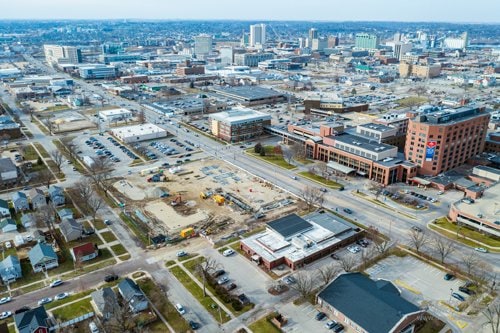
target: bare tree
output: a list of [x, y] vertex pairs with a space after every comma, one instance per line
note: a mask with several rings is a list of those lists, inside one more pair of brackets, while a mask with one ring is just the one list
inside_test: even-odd
[[468, 275], [471, 275], [476, 266], [477, 266], [479, 259], [478, 255], [474, 252], [470, 251], [472, 252], [466, 253], [464, 253], [461, 258], [462, 259], [462, 263], [465, 267], [466, 271]]
[[214, 259], [210, 257], [205, 257], [202, 262], [196, 265], [195, 270], [196, 274], [202, 279], [203, 287], [203, 295], [206, 296], [206, 279], [210, 277], [216, 270], [221, 268], [222, 267], [220, 263], [219, 263]]
[[290, 165], [293, 158], [294, 155], [292, 150], [290, 146], [288, 146], [283, 149], [282, 150], [282, 155], [285, 160]]
[[420, 231], [414, 230], [412, 229], [409, 234], [409, 240], [410, 246], [414, 247], [417, 252], [418, 254], [422, 248], [428, 243], [428, 239], [426, 234], [424, 231]]
[[146, 122], [146, 118], [145, 113], [143, 110], [140, 110], [138, 114], [138, 120], [140, 124], [144, 124]]
[[340, 272], [341, 271], [339, 267], [333, 264], [328, 264], [321, 267], [317, 270], [318, 274], [322, 281], [324, 286], [326, 285], [334, 279]]
[[36, 223], [37, 227], [42, 228], [47, 227], [53, 239], [55, 239], [55, 229], [54, 224], [56, 216], [56, 210], [51, 201], [49, 204], [42, 206], [36, 210]]
[[350, 272], [355, 268], [357, 263], [356, 259], [353, 255], [349, 254], [348, 254], [341, 257], [340, 256], [339, 262], [342, 268], [345, 272]]
[[113, 169], [112, 162], [108, 159], [95, 158], [94, 162], [89, 168], [89, 172], [87, 175], [91, 180], [94, 186], [102, 188], [107, 195], [107, 181], [110, 177]]
[[142, 326], [137, 324], [136, 318], [137, 318], [131, 310], [130, 305], [131, 300], [128, 301], [124, 298], [122, 306], [112, 306], [112, 311], [110, 314], [108, 319], [102, 321], [103, 331], [110, 333], [141, 333], [146, 332]]
[[64, 161], [64, 157], [62, 153], [58, 150], [54, 150], [50, 152], [52, 159], [56, 165], [58, 169], [59, 172], [61, 172], [61, 167]]
[[88, 182], [80, 181], [74, 184], [74, 188], [81, 198], [86, 200], [88, 198], [94, 193], [94, 191], [90, 183]]
[[49, 117], [45, 118], [44, 122], [43, 122], [47, 128], [49, 132], [50, 136], [51, 135], [53, 134], [53, 130], [54, 126], [52, 121], [51, 121]]
[[42, 183], [46, 185], [48, 189], [50, 186], [50, 185], [54, 179], [54, 176], [52, 172], [48, 169], [42, 169], [42, 170], [38, 172], [38, 180]]
[[432, 244], [434, 248], [438, 253], [440, 257], [441, 263], [444, 263], [445, 259], [452, 253], [454, 252], [456, 248], [454, 242], [444, 237], [437, 236], [433, 239]]
[[291, 145], [290, 148], [292, 152], [292, 158], [295, 159], [302, 159], [306, 157], [305, 148], [305, 147], [303, 144], [299, 143], [295, 143]]
[[416, 93], [418, 97], [422, 97], [421, 96], [426, 94], [427, 92], [427, 88], [425, 86], [421, 85], [415, 87], [411, 89], [410, 90], [410, 91]]
[[489, 273], [493, 271], [493, 267], [488, 263], [484, 261], [480, 260], [477, 263], [474, 273], [474, 275], [473, 279], [479, 284], [485, 283], [488, 281]]
[[383, 188], [382, 184], [372, 181], [369, 186], [369, 191], [373, 193], [374, 194], [376, 199], [378, 200], [379, 197], [383, 190]]
[[301, 191], [300, 196], [304, 201], [308, 207], [308, 211], [311, 211], [314, 206], [322, 206], [324, 201], [324, 192], [322, 192], [319, 188], [308, 186], [307, 186]]
[[500, 299], [499, 301], [498, 299], [494, 301], [482, 312], [486, 320], [483, 324], [483, 327], [486, 326], [490, 327], [492, 333], [500, 333]]
[[320, 161], [316, 163], [316, 166], [318, 171], [323, 178], [328, 179], [328, 168], [327, 163], [323, 162], [324, 161]]
[[290, 286], [295, 290], [298, 291], [302, 298], [305, 299], [309, 296], [310, 296], [314, 289], [315, 284], [309, 272], [303, 271], [301, 271], [294, 275], [296, 282]]
[[87, 200], [87, 205], [90, 211], [93, 221], [94, 222], [95, 222], [97, 213], [102, 207], [104, 203], [102, 199], [98, 195], [94, 193], [94, 194], [90, 196]]
[[375, 241], [373, 242], [375, 250], [380, 254], [382, 254], [389, 250], [389, 249], [391, 245], [387, 240], [383, 240], [377, 241], [373, 240]]

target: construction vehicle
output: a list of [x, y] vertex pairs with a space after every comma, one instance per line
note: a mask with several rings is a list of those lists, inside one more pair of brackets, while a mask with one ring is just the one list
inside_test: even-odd
[[187, 238], [194, 237], [196, 234], [195, 230], [192, 228], [187, 228], [182, 230], [181, 229], [180, 236], [183, 238]]
[[171, 206], [177, 206], [181, 204], [182, 204], [182, 200], [181, 193], [178, 193], [178, 194], [171, 203]]
[[146, 169], [140, 171], [141, 176], [144, 176], [148, 174], [152, 174], [157, 172], [161, 170], [160, 169], [159, 167], [155, 167]]
[[152, 176], [147, 178], [147, 182], [164, 182], [168, 181], [168, 178], [161, 173], [158, 173]]
[[218, 204], [219, 206], [224, 204], [225, 200], [224, 196], [217, 194], [213, 196], [213, 198], [214, 202]]
[[204, 191], [206, 192], [201, 192], [200, 194], [200, 198], [202, 199], [206, 199], [212, 196], [214, 194], [210, 191]]

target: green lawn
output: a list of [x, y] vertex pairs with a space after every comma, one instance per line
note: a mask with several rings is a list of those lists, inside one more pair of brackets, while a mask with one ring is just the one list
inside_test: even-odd
[[90, 303], [91, 299], [87, 298], [65, 306], [54, 310], [52, 312], [56, 320], [63, 322], [80, 316], [93, 311], [93, 309]]
[[117, 256], [128, 253], [124, 246], [121, 244], [118, 244], [111, 246], [111, 248], [113, 251]]
[[188, 253], [188, 255], [181, 257], [180, 257], [177, 259], [181, 262], [186, 261], [195, 257], [198, 256], [198, 253]]
[[274, 155], [273, 151], [274, 147], [272, 146], [264, 146], [264, 147], [266, 151], [266, 156], [262, 156], [254, 151], [254, 148], [247, 149], [246, 152], [247, 154], [265, 161], [267, 162], [288, 170], [296, 168], [297, 167], [293, 165], [288, 163], [281, 155]]
[[278, 328], [270, 322], [267, 318], [269, 316], [265, 316], [249, 325], [248, 327], [254, 332], [276, 333], [278, 333], [282, 332], [282, 330]]
[[125, 223], [132, 231], [135, 235], [145, 246], [149, 245], [149, 240], [147, 234], [147, 230], [146, 230], [129, 217], [123, 213], [120, 213], [120, 217]]
[[69, 250], [65, 250], [61, 251], [60, 255], [64, 256], [65, 260], [60, 262], [58, 267], [48, 271], [49, 276], [56, 276], [67, 272], [72, 271], [75, 276], [83, 274], [101, 268], [99, 265], [95, 266], [87, 267], [105, 260], [112, 258], [111, 252], [105, 248], [100, 250], [101, 255], [91, 260], [84, 262], [82, 267], [81, 267], [75, 271], [75, 265], [70, 253], [69, 254]]
[[30, 161], [37, 160], [39, 156], [35, 149], [32, 145], [26, 145], [24, 151], [24, 159], [28, 161]]
[[168, 299], [167, 297], [160, 292], [158, 292], [158, 287], [152, 280], [148, 279], [143, 279], [139, 281], [138, 280], [138, 284], [143, 291], [167, 321], [171, 325], [175, 332], [185, 332], [189, 331], [189, 326], [183, 316], [179, 314], [173, 305]]
[[94, 226], [95, 229], [100, 230], [107, 228], [107, 225], [103, 222], [104, 221], [100, 219], [96, 219], [96, 220], [92, 222]]
[[474, 247], [479, 246], [475, 242], [468, 240], [462, 238], [465, 236], [485, 244], [492, 247], [500, 247], [500, 239], [487, 236], [475, 230], [464, 227], [461, 227], [459, 232], [459, 236], [457, 239], [457, 231], [459, 227], [458, 225], [449, 221], [446, 217], [438, 218], [436, 225], [449, 231], [449, 233], [445, 233], [437, 228], [433, 228], [434, 224], [429, 224], [430, 227], [439, 232], [446, 235], [446, 236], [457, 240], [466, 244]]
[[172, 260], [168, 260], [167, 262], [166, 260], [165, 266], [168, 267], [172, 266], [176, 264], [176, 261]]
[[343, 185], [334, 181], [325, 179], [325, 178], [307, 171], [302, 171], [304, 172], [299, 172], [300, 175], [311, 180], [318, 182], [326, 186], [331, 188], [338, 189], [343, 188]]
[[45, 276], [41, 273], [34, 273], [31, 264], [26, 260], [21, 260], [20, 263], [21, 264], [22, 278], [10, 284], [11, 289], [20, 287], [33, 282], [39, 281], [45, 278]]
[[97, 234], [93, 234], [83, 238], [82, 240], [77, 240], [71, 241], [66, 243], [67, 248], [72, 248], [76, 246], [84, 244], [89, 242], [94, 244], [101, 245], [104, 243], [102, 241]]
[[427, 102], [429, 100], [425, 97], [414, 96], [410, 96], [397, 100], [395, 100], [394, 103], [399, 104], [399, 108], [404, 108], [417, 106]]
[[44, 158], [49, 158], [50, 156], [50, 155], [43, 146], [39, 143], [34, 143], [34, 145], [42, 156]]
[[[202, 288], [197, 285], [187, 274], [181, 267], [176, 266], [171, 268], [170, 267], [170, 271], [184, 286], [200, 303], [214, 318], [216, 321], [220, 322], [220, 319], [222, 319], [222, 324], [230, 320], [230, 316], [223, 310], [211, 305], [216, 304], [210, 296], [203, 296], [203, 292]], [[221, 315], [219, 317], [219, 309]]]
[[89, 295], [93, 292], [95, 291], [95, 289], [91, 289], [80, 293], [72, 294], [66, 298], [61, 300], [55, 300], [52, 302], [45, 305], [44, 306], [46, 310], [54, 308], [65, 304], [71, 302], [84, 298]]
[[117, 240], [116, 236], [110, 231], [105, 231], [107, 232], [100, 233], [100, 235], [105, 241], [105, 242], [109, 243], [114, 241]]

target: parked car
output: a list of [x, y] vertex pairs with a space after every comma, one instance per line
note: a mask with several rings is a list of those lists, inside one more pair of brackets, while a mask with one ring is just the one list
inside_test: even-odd
[[50, 286], [51, 288], [59, 286], [63, 284], [63, 281], [61, 279], [57, 279], [53, 281], [50, 284]]
[[182, 250], [177, 252], [177, 257], [183, 257], [188, 255], [188, 253], [186, 251]]
[[455, 276], [454, 275], [450, 273], [446, 273], [444, 277], [444, 280], [449, 281], [454, 280], [455, 278]]
[[368, 241], [364, 239], [359, 239], [361, 240], [356, 241], [357, 244], [365, 248], [369, 245], [369, 242]]
[[342, 324], [338, 323], [333, 329], [335, 333], [338, 333], [344, 330], [344, 326]]
[[333, 320], [328, 321], [326, 324], [325, 322], [325, 326], [327, 329], [331, 329], [337, 325], [337, 322]]
[[52, 298], [48, 297], [46, 298], [42, 298], [42, 299], [38, 301], [38, 305], [42, 305], [47, 304], [51, 302], [52, 302]]
[[69, 295], [69, 293], [65, 292], [63, 293], [58, 294], [53, 298], [56, 300], [61, 300], [68, 297]]
[[228, 249], [222, 252], [223, 256], [227, 257], [230, 256], [236, 252], [232, 249]]
[[285, 284], [290, 285], [295, 283], [297, 281], [291, 276], [287, 276], [282, 279], [282, 280]]
[[476, 292], [472, 290], [467, 287], [463, 286], [460, 286], [459, 289], [459, 291], [468, 295], [474, 295], [475, 293]]
[[118, 275], [114, 274], [109, 275], [105, 276], [104, 280], [106, 281], [104, 282], [111, 282], [117, 280], [119, 278]]
[[111, 225], [112, 224], [110, 220], [109, 219], [105, 219], [104, 222], [106, 225]]
[[352, 214], [354, 212], [352, 210], [348, 208], [344, 208], [343, 211], [348, 214]]
[[12, 316], [12, 312], [10, 311], [6, 311], [1, 313], [0, 314], [0, 320], [6, 319]]
[[198, 324], [198, 323], [191, 320], [189, 320], [189, 323], [188, 321], [190, 327], [192, 330], [196, 330], [200, 328], [200, 324]]
[[454, 292], [454, 293], [451, 294], [451, 296], [458, 300], [463, 302], [464, 300], [465, 302], [465, 298], [463, 296], [459, 294]]
[[223, 275], [224, 273], [225, 275], [225, 270], [221, 269], [217, 270], [212, 274], [212, 277], [216, 278]]
[[12, 299], [11, 297], [4, 297], [0, 299], [0, 304], [4, 304], [9, 302], [13, 300]]
[[237, 285], [234, 283], [230, 283], [224, 288], [228, 291], [230, 291], [237, 288]]
[[319, 321], [324, 319], [326, 316], [326, 314], [325, 313], [320, 311], [320, 312], [317, 313], [315, 317], [315, 319]]
[[340, 260], [340, 258], [334, 253], [330, 255], [332, 259], [336, 260]]
[[347, 247], [347, 250], [352, 253], [357, 253], [361, 251], [361, 249], [357, 246], [354, 245]]
[[250, 301], [247, 296], [243, 293], [243, 294], [238, 295], [238, 299], [242, 305], [245, 305], [250, 303]]
[[422, 232], [422, 229], [420, 227], [416, 226], [412, 226], [411, 229], [417, 232]]
[[475, 251], [483, 253], [487, 253], [489, 251], [486, 249], [481, 247], [478, 247], [474, 248]]
[[6, 241], [5, 243], [5, 247], [6, 249], [10, 249], [12, 246], [11, 242], [10, 241]]
[[178, 303], [175, 306], [176, 309], [179, 313], [180, 314], [182, 315], [186, 313], [186, 312], [182, 305]]
[[217, 283], [220, 285], [222, 285], [228, 282], [229, 282], [229, 278], [226, 276], [221, 277], [220, 279], [218, 279]]

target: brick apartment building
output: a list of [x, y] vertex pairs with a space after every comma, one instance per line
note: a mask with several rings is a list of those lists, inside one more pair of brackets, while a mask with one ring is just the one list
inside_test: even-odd
[[483, 151], [490, 114], [486, 112], [484, 107], [463, 107], [455, 109], [449, 109], [411, 115], [408, 125], [408, 129], [405, 146], [405, 158], [417, 165], [419, 175], [434, 176], [462, 165], [469, 159], [477, 155]]

